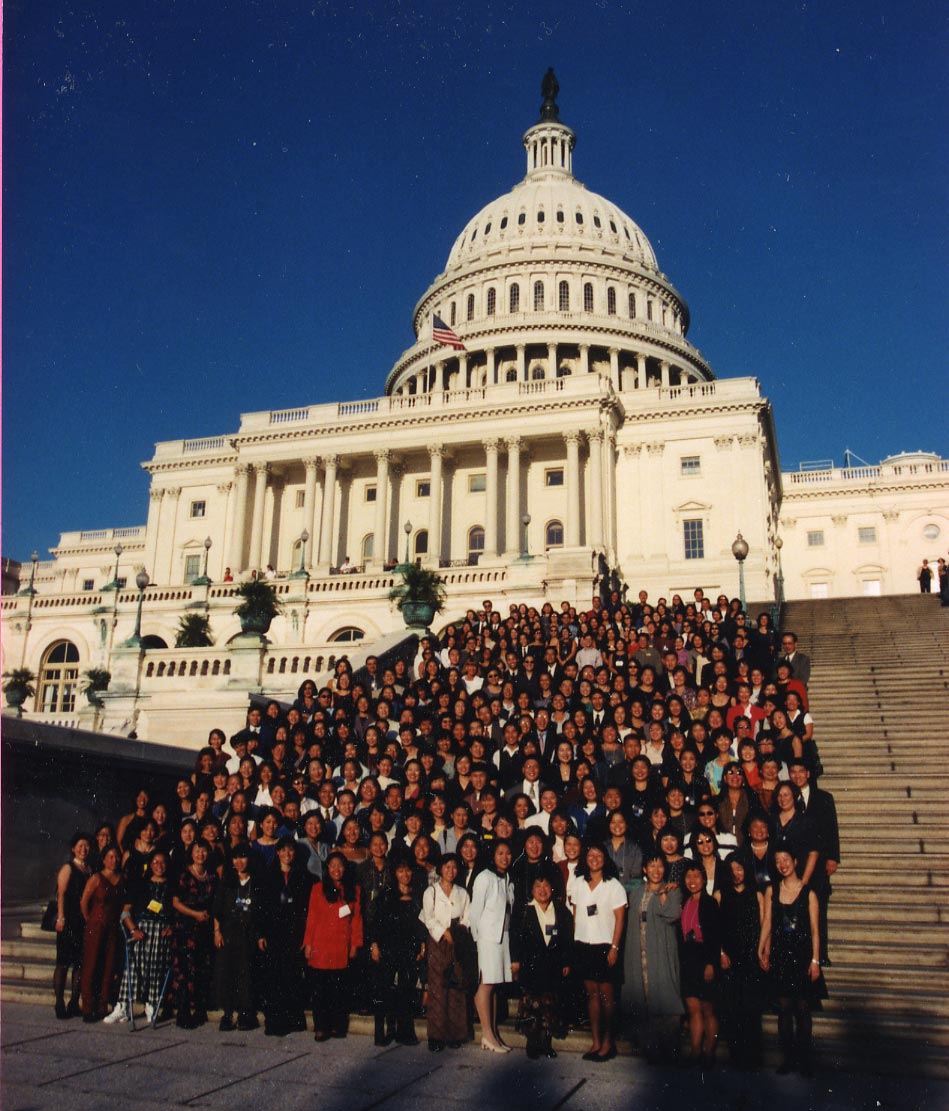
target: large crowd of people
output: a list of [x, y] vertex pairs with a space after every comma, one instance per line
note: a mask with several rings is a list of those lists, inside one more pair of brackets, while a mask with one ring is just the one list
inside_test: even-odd
[[58, 1017], [122, 1023], [142, 1004], [148, 1021], [172, 1014], [179, 1027], [196, 1028], [216, 1006], [222, 1030], [258, 1028], [275, 1037], [305, 1031], [310, 1010], [316, 1042], [345, 1036], [351, 1012], [374, 1015], [375, 1044], [416, 1044], [416, 1019], [425, 1015], [429, 1050], [436, 1053], [471, 1041], [477, 1019], [481, 1049], [503, 1055], [509, 1022], [525, 1034], [528, 1057], [556, 1057], [553, 1041], [571, 1029], [590, 1031], [586, 1061], [605, 1064], [625, 1038], [649, 1060], [712, 1068], [720, 1036], [740, 1069], [761, 1066], [763, 1013], [776, 1008], [783, 1070], [812, 1070], [811, 1013], [826, 994], [821, 967], [828, 964], [827, 907], [839, 853], [834, 798], [816, 785], [822, 770], [808, 703], [810, 661], [791, 633], [721, 595], [714, 604], [697, 589], [692, 601], [594, 599], [589, 609], [513, 606], [503, 615], [488, 601], [388, 668], [371, 656], [355, 675], [344, 658], [324, 687], [305, 679], [293, 704], [251, 705], [244, 727], [229, 738], [215, 728], [171, 798], [158, 798], [143, 784], [127, 813], [75, 837], [57, 880], [55, 1006]]

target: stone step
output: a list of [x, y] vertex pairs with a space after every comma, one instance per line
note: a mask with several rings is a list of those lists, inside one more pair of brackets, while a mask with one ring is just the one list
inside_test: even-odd
[[944, 907], [940, 907], [927, 900], [918, 900], [907, 906], [907, 900], [901, 897], [898, 901], [888, 905], [875, 900], [860, 901], [839, 899], [835, 893], [830, 902], [829, 915], [831, 926], [831, 937], [836, 939], [838, 930], [849, 924], [868, 924], [882, 931], [884, 936], [889, 936], [889, 930], [901, 930], [926, 926], [945, 925], [949, 920], [949, 903]]

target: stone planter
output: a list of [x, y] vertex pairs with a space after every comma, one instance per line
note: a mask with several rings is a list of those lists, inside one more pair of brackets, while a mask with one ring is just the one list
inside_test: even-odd
[[272, 622], [272, 618], [268, 615], [260, 614], [251, 614], [239, 617], [243, 634], [254, 634], [262, 636], [268, 632]]
[[22, 713], [22, 707], [28, 697], [27, 691], [18, 686], [10, 686], [4, 692], [8, 707], [16, 709], [18, 716]]
[[428, 628], [433, 620], [438, 608], [430, 603], [405, 600], [403, 603], [401, 612], [405, 623], [408, 628]]

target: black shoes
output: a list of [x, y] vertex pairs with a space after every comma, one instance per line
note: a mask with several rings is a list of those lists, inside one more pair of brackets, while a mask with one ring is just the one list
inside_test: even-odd
[[436, 1039], [428, 1039], [428, 1048], [431, 1053], [440, 1053], [444, 1051], [445, 1047], [445, 1043]]

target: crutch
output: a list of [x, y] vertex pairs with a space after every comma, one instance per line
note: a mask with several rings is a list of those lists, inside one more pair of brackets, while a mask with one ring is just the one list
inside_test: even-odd
[[127, 1002], [131, 1032], [135, 1032], [134, 995], [131, 970], [131, 948], [134, 942], [130, 940], [129, 935], [124, 926], [120, 925], [125, 943], [125, 976], [127, 987]]
[[170, 961], [157, 1002], [154, 1007], [151, 1023], [153, 1030], [156, 1024], [169, 982], [174, 962]]

